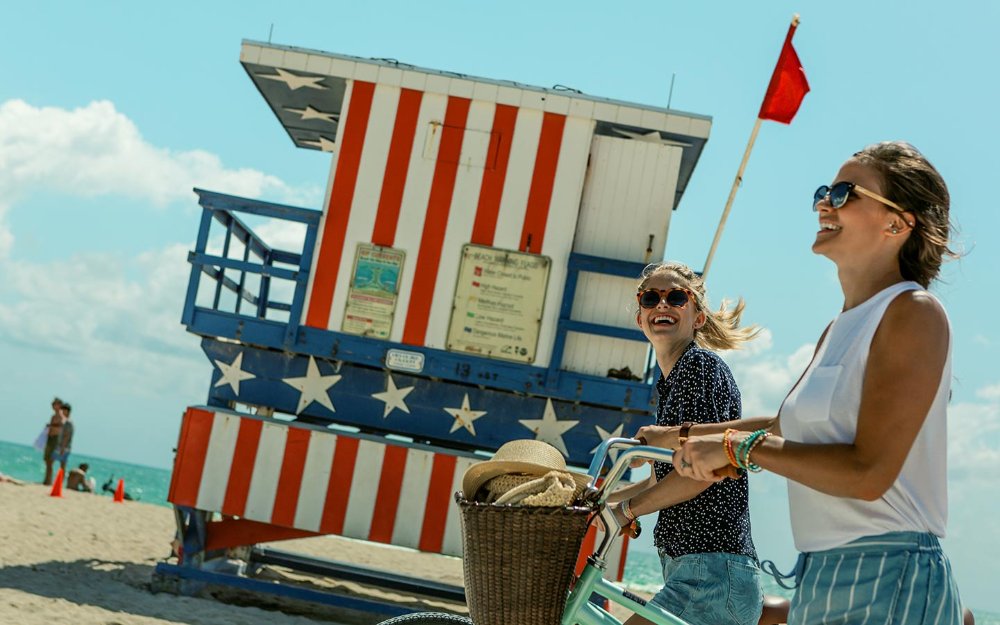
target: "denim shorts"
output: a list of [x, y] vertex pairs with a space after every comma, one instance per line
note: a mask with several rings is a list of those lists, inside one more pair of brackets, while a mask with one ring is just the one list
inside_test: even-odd
[[805, 625], [836, 622], [863, 625], [912, 625], [932, 623], [943, 625], [961, 625], [963, 616], [961, 603], [948, 560], [935, 536], [926, 533], [908, 532], [894, 532], [857, 539], [841, 547], [823, 551], [801, 554], [797, 568], [798, 586], [792, 602], [788, 625]]
[[756, 625], [762, 611], [763, 597], [760, 581], [760, 570], [756, 561], [746, 556], [723, 553], [690, 554], [672, 558], [660, 551], [665, 586], [650, 601], [693, 625]]

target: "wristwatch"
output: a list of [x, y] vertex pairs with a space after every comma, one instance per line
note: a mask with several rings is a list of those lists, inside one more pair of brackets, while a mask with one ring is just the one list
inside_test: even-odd
[[678, 442], [677, 444], [678, 448], [684, 445], [689, 437], [689, 433], [690, 429], [694, 424], [693, 422], [688, 421], [681, 423], [680, 428], [678, 435]]

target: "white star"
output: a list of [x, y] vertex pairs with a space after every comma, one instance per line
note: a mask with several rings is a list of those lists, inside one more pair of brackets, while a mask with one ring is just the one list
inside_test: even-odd
[[226, 385], [230, 385], [235, 394], [239, 396], [239, 386], [241, 381], [253, 379], [257, 376], [242, 370], [242, 364], [243, 352], [240, 352], [235, 358], [231, 364], [227, 364], [219, 360], [213, 360], [222, 374], [221, 378], [217, 381], [214, 387], [218, 387]]
[[[613, 432], [609, 433], [599, 426], [594, 426], [598, 434], [599, 444], [589, 451], [590, 454], [594, 454], [600, 445], [609, 438], [617, 438], [622, 436], [624, 423], [620, 423], [616, 429]], [[622, 449], [613, 449], [609, 454], [612, 462], [616, 461], [619, 453]]]
[[290, 90], [295, 90], [304, 87], [320, 90], [326, 90], [327, 86], [316, 84], [324, 78], [321, 76], [310, 77], [304, 76], [298, 76], [280, 68], [274, 68], [278, 75], [272, 75], [258, 74], [259, 77], [272, 80], [283, 82], [288, 86]]
[[339, 114], [333, 113], [325, 113], [307, 105], [305, 109], [297, 109], [285, 107], [286, 110], [300, 115], [300, 119], [304, 121], [309, 120], [316, 119], [332, 123], [336, 123], [339, 119]]
[[328, 395], [328, 389], [341, 380], [341, 375], [322, 376], [314, 359], [310, 355], [306, 376], [302, 377], [284, 378], [283, 382], [299, 390], [301, 393], [296, 414], [301, 413], [304, 408], [315, 401], [332, 411], [336, 411]]
[[487, 414], [487, 411], [475, 411], [471, 410], [468, 394], [465, 393], [461, 408], [444, 408], [445, 411], [454, 417], [454, 422], [449, 432], [455, 432], [459, 427], [463, 427], [475, 437], [476, 434], [473, 422], [477, 419]]
[[522, 425], [536, 434], [536, 440], [542, 440], [558, 448], [566, 456], [570, 455], [561, 436], [580, 422], [567, 420], [561, 421], [557, 419], [551, 400], [547, 398], [542, 420], [518, 420]]
[[320, 135], [318, 140], [314, 141], [301, 140], [300, 143], [306, 145], [310, 145], [327, 152], [334, 152], [335, 142], [328, 139], [324, 136]]
[[414, 388], [413, 386], [400, 389], [396, 387], [391, 375], [388, 378], [387, 390], [383, 392], [373, 394], [372, 397], [385, 403], [383, 418], [387, 418], [393, 409], [397, 408], [408, 414], [410, 413], [408, 406], [405, 404], [404, 399]]

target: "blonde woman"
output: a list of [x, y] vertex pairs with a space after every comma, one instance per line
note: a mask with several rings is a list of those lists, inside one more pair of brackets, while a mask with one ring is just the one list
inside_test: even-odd
[[[649, 481], [620, 490], [611, 497], [615, 513], [622, 525], [629, 525], [636, 517], [659, 511], [653, 537], [663, 565], [664, 587], [651, 600], [694, 625], [756, 625], [761, 614], [763, 598], [759, 578], [760, 572], [750, 527], [747, 478], [728, 479], [712, 484], [679, 475], [669, 463], [655, 463]], [[738, 327], [743, 306], [741, 301], [733, 310], [710, 310], [703, 281], [687, 265], [671, 262], [647, 266], [638, 284], [636, 321], [653, 348], [662, 376], [657, 380], [658, 401], [656, 421], [661, 428], [677, 427], [683, 437], [695, 423], [719, 423], [741, 418], [741, 396], [729, 368], [713, 350], [734, 349], [757, 334], [755, 329]], [[649, 621], [635, 614], [625, 625], [640, 625]]]

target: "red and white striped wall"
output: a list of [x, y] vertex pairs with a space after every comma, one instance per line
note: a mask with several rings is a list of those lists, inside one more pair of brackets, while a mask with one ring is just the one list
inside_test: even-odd
[[[333, 534], [458, 556], [462, 554], [460, 521], [453, 494], [459, 490], [463, 473], [476, 459], [347, 435], [223, 411], [190, 407], [184, 415], [168, 499], [171, 503], [272, 525], [325, 534]], [[608, 563], [611, 573], [623, 574], [626, 545], [622, 543]], [[599, 535], [595, 527], [590, 529], [580, 558], [592, 553]]]
[[[414, 345], [444, 348], [463, 244], [470, 243], [548, 255], [553, 258], [546, 300], [557, 303], [565, 283], [565, 260], [571, 252], [595, 120], [570, 114], [570, 100], [562, 97], [556, 111], [521, 106], [523, 91], [468, 82], [467, 94], [438, 93], [360, 80], [349, 81], [338, 129], [331, 176], [305, 313], [305, 324], [334, 331], [341, 328], [357, 243], [364, 242], [406, 250], [391, 340]], [[535, 365], [547, 365], [559, 307], [546, 305]]]

